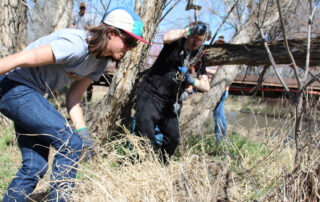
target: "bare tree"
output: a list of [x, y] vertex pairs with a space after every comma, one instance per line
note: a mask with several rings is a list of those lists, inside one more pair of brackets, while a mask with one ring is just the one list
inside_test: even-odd
[[[139, 75], [144, 69], [146, 63], [148, 50], [151, 47], [141, 43], [132, 51], [127, 53], [126, 57], [123, 60], [118, 71], [114, 77], [107, 95], [91, 110], [92, 114], [88, 116], [88, 120], [91, 127], [90, 128], [94, 130], [101, 129], [99, 138], [104, 141], [106, 137], [102, 134], [109, 134], [114, 129], [118, 127], [117, 123], [126, 122], [130, 119], [131, 111], [137, 83], [138, 83]], [[144, 26], [144, 32], [143, 36], [149, 41], [152, 41], [156, 33], [166, 2], [162, 0], [151, 0], [149, 1], [143, 1], [140, 9], [135, 11], [141, 16]]]
[[30, 1], [29, 8], [29, 40], [32, 41], [42, 36], [46, 35], [55, 31], [59, 29], [66, 28], [70, 26], [72, 16], [73, 0], [60, 0], [56, 1], [48, 0], [34, 0]]
[[[215, 107], [226, 88], [228, 86], [232, 83], [233, 80], [240, 70], [240, 66], [236, 65], [229, 65], [225, 66], [221, 66], [218, 70], [215, 77], [211, 83], [211, 89], [208, 93], [204, 94], [201, 98], [196, 100], [191, 95], [191, 98], [194, 103], [191, 110], [186, 111], [182, 110], [181, 121], [181, 131], [182, 137], [191, 132], [199, 131], [202, 125], [207, 118], [210, 113]], [[273, 4], [269, 4], [270, 1], [266, 0], [261, 0], [259, 1], [244, 1], [249, 5], [248, 12], [246, 20], [241, 27], [237, 28], [238, 32], [234, 36], [231, 43], [236, 44], [241, 44], [256, 41], [260, 36], [259, 32], [254, 22], [257, 22], [258, 18], [263, 21], [263, 30], [269, 30], [278, 22], [279, 18], [277, 7]], [[283, 2], [285, 6], [282, 9], [285, 16], [291, 11], [296, 8], [299, 1], [285, 0]], [[232, 12], [238, 12], [236, 10]]]
[[0, 3], [1, 12], [0, 15], [0, 57], [4, 57], [11, 54], [19, 51], [24, 48], [26, 44], [27, 24], [27, 0], [1, 0]]
[[[312, 84], [316, 79], [309, 80], [308, 78], [310, 62], [311, 33], [313, 16], [315, 12], [315, 8], [313, 4], [313, 0], [309, 0], [309, 11], [307, 29], [307, 41], [306, 54], [305, 65], [303, 66], [304, 72], [300, 73], [298, 70], [295, 59], [292, 54], [290, 50], [288, 42], [282, 14], [282, 6], [278, 0], [277, 1], [277, 5], [279, 13], [281, 25], [282, 33], [287, 51], [288, 56], [291, 60], [291, 64], [294, 70], [296, 78], [298, 85], [298, 91], [297, 96], [292, 97], [292, 102], [296, 106], [295, 138], [296, 147], [295, 164], [295, 170], [300, 169], [302, 158], [303, 143], [302, 140], [303, 133], [302, 132], [302, 122], [304, 114], [305, 108], [303, 104], [305, 99], [305, 92], [304, 92], [308, 85]], [[266, 43], [264, 44], [269, 55], [269, 57], [273, 67], [276, 68], [276, 66], [270, 50]], [[282, 84], [288, 93], [288, 88], [286, 84], [282, 80]], [[264, 37], [263, 29], [260, 29], [261, 36]], [[283, 79], [278, 75], [280, 81]]]

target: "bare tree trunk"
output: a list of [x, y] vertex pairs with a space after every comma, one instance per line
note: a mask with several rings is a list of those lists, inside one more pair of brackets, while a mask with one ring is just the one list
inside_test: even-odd
[[19, 51], [25, 47], [27, 30], [27, 5], [26, 7], [27, 1], [25, 0], [1, 0], [0, 3], [1, 12], [0, 13], [0, 58], [1, 58]]
[[[309, 71], [310, 61], [311, 38], [311, 35], [312, 25], [315, 8], [313, 8], [313, 0], [309, 0], [309, 16], [307, 30], [308, 30], [307, 35], [307, 39], [306, 58], [305, 67], [304, 65], [305, 70], [304, 74], [301, 79], [298, 74], [296, 75], [298, 82], [299, 87], [298, 88], [299, 92], [297, 100], [296, 109], [296, 114], [295, 133], [296, 151], [295, 158], [295, 170], [302, 167], [301, 166], [303, 158], [303, 156], [302, 149], [303, 151], [302, 133], [302, 123], [304, 112], [305, 107], [303, 106], [304, 94], [303, 90], [306, 86], [308, 83], [307, 79]], [[278, 4], [279, 9], [280, 7], [280, 1], [278, 0], [277, 2]], [[284, 29], [283, 32], [285, 32]], [[280, 8], [279, 11], [280, 13]]]
[[58, 3], [55, 11], [56, 15], [53, 15], [53, 27], [54, 31], [58, 30], [59, 29], [66, 28], [70, 26], [72, 16], [73, 0], [59, 0], [59, 3]]
[[[189, 110], [182, 110], [180, 126], [181, 126], [181, 135], [182, 137], [192, 132], [198, 132], [210, 113], [216, 106], [226, 88], [230, 85], [235, 77], [239, 71], [239, 66], [235, 65], [229, 65], [227, 66], [222, 66], [218, 70], [215, 77], [212, 81], [210, 85], [211, 89], [208, 93], [204, 93], [201, 97], [196, 99], [197, 95], [191, 95], [186, 104], [190, 102], [195, 101], [192, 105]], [[233, 38], [231, 44], [239, 44], [248, 43], [254, 41], [259, 37], [259, 33], [254, 23], [257, 21], [257, 14], [258, 13], [254, 12], [249, 15], [246, 23], [244, 23], [239, 32]], [[274, 7], [269, 8], [268, 11], [264, 17], [263, 26], [264, 30], [269, 30], [279, 19], [279, 15], [276, 7], [272, 6]], [[283, 14], [285, 14], [292, 9], [296, 7], [298, 1], [284, 0]]]
[[33, 41], [45, 35], [47, 35], [59, 29], [66, 28], [70, 26], [72, 16], [73, 0], [59, 0], [55, 1], [51, 0], [37, 0], [30, 3], [30, 21], [29, 25], [30, 29], [30, 36], [28, 40]]
[[[138, 74], [143, 72], [150, 46], [141, 43], [132, 51], [127, 53], [126, 57], [123, 60], [118, 71], [112, 81], [110, 88], [106, 97], [90, 110], [92, 112], [88, 116], [89, 127], [93, 130], [101, 129], [98, 134], [108, 134], [113, 130], [118, 127], [120, 123], [127, 122], [129, 121], [134, 97], [136, 93], [136, 88], [139, 77]], [[148, 1], [144, 1], [140, 9], [136, 11], [141, 17], [144, 24], [144, 38], [148, 41], [152, 41], [155, 36], [161, 17], [163, 10], [165, 6], [166, 0], [150, 0]], [[98, 138], [103, 141], [108, 137], [103, 136]]]
[[295, 130], [295, 142], [296, 146], [295, 165], [295, 169], [296, 169], [300, 168], [302, 159], [302, 144], [303, 144], [301, 140], [302, 138], [302, 127], [303, 111], [303, 92], [301, 91], [299, 92], [302, 94], [298, 95], [296, 106], [296, 111]]

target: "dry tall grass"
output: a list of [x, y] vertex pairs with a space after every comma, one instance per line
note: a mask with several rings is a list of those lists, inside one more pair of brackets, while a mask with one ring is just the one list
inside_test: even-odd
[[[236, 139], [231, 135], [220, 145], [213, 146], [214, 134], [201, 134], [198, 142], [192, 145], [188, 142], [188, 138], [184, 138], [178, 149], [178, 155], [173, 157], [167, 166], [163, 165], [151, 148], [142, 145], [139, 138], [126, 132], [115, 140], [108, 142], [97, 149], [97, 156], [87, 162], [80, 162], [78, 176], [75, 181], [76, 185], [73, 196], [74, 201], [250, 201], [254, 200], [263, 201], [295, 201], [304, 199], [319, 200], [319, 159], [319, 146], [320, 134], [315, 134], [312, 138], [312, 144], [304, 149], [305, 160], [301, 170], [292, 172], [295, 151], [293, 141], [288, 135], [288, 128], [292, 127], [292, 120], [287, 120], [277, 132], [271, 128], [257, 128], [249, 130], [239, 126], [237, 131], [228, 131], [232, 133], [237, 132]], [[47, 196], [49, 185], [49, 175], [40, 181], [33, 197], [33, 201], [43, 201]], [[134, 149], [129, 150], [127, 144], [129, 140]]]

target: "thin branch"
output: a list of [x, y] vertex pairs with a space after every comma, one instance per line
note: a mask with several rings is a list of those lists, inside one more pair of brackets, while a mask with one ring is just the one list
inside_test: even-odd
[[225, 23], [226, 21], [229, 17], [229, 16], [237, 4], [238, 4], [239, 0], [237, 0], [233, 6], [231, 8], [228, 13], [224, 18], [218, 29], [217, 29], [210, 42], [210, 45], [212, 45], [214, 41], [215, 38], [222, 27]]
[[186, 188], [188, 192], [190, 199], [194, 198], [192, 196], [192, 194], [189, 183], [188, 182], [188, 181], [184, 172], [183, 166], [181, 165], [180, 164], [180, 168], [183, 181], [185, 182]]
[[[259, 1], [258, 5], [259, 9], [258, 11], [257, 18], [259, 22], [259, 23], [264, 24], [268, 10], [269, 6], [268, 8], [269, 0], [265, 1]], [[264, 11], [263, 19], [261, 21], [261, 11]], [[265, 8], [262, 7], [266, 6], [265, 7]]]
[[294, 58], [290, 50], [286, 34], [286, 31], [285, 31], [283, 18], [279, 0], [277, 0], [277, 4], [279, 15], [280, 22], [281, 24], [281, 28], [285, 44], [286, 49], [289, 57], [292, 63], [294, 71], [294, 73], [296, 77], [298, 85], [298, 89], [300, 87], [302, 83], [301, 84], [301, 79], [299, 75], [297, 66]]
[[264, 33], [261, 27], [256, 23], [255, 23], [259, 31], [263, 41], [264, 45], [265, 48], [271, 63], [274, 70], [278, 78], [282, 84], [286, 92], [294, 103], [295, 103], [295, 100], [293, 96], [288, 87], [281, 76], [277, 69], [277, 66], [273, 58], [272, 54], [264, 37]]
[[[104, 0], [100, 0], [100, 4], [101, 4], [105, 12], [107, 11], [107, 9], [104, 4], [103, 1]], [[111, 3], [111, 0], [110, 1]]]
[[250, 89], [249, 93], [251, 94], [251, 93], [255, 94], [252, 96], [255, 96], [258, 92], [258, 91], [261, 87], [264, 80], [264, 77], [267, 72], [267, 70], [268, 70], [270, 66], [265, 66], [263, 69], [263, 70], [259, 76], [257, 83], [257, 85], [251, 89]]
[[[31, 13], [39, 19], [39, 21], [43, 23], [43, 24], [47, 23], [43, 20], [43, 18], [38, 15], [34, 10], [34, 9], [29, 6], [28, 4], [21, 0], [19, 1], [26, 6]], [[34, 2], [36, 7], [37, 6], [39, 5], [35, 4], [38, 2]]]
[[162, 17], [160, 20], [160, 23], [170, 12], [179, 2], [180, 1], [176, 1], [173, 6], [171, 6], [168, 10]]
[[311, 85], [316, 81], [320, 82], [320, 74], [319, 72], [316, 76], [314, 73], [310, 72], [309, 73], [313, 78], [308, 81], [310, 82], [307, 82], [304, 86], [305, 89], [306, 87]]
[[265, 9], [263, 9], [264, 13], [262, 22], [260, 23], [264, 24], [265, 20], [266, 20], [269, 7], [268, 5], [269, 5], [270, 0], [268, 0], [266, 4], [265, 2]]
[[305, 73], [303, 79], [304, 82], [306, 82], [308, 73], [309, 71], [310, 55], [311, 38], [312, 21], [315, 10], [316, 7], [312, 8], [313, 0], [310, 0], [309, 4], [310, 4], [309, 10], [310, 12], [308, 22], [308, 28], [307, 45], [307, 51], [306, 60]]
[[167, 4], [164, 6], [164, 10], [165, 9], [170, 5], [173, 0], [169, 0], [165, 3]]
[[106, 9], [108, 10], [111, 4], [112, 0], [110, 0], [108, 4]]
[[244, 77], [241, 82], [244, 83], [246, 78], [248, 74], [249, 66], [246, 66], [246, 71]]

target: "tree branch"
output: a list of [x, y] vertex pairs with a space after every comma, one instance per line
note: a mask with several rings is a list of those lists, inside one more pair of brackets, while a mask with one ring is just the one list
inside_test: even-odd
[[308, 81], [310, 82], [307, 82], [304, 86], [305, 89], [306, 87], [311, 85], [316, 81], [318, 81], [320, 84], [320, 73], [319, 73], [316, 75], [313, 73], [309, 71], [309, 73], [313, 78]]
[[230, 10], [229, 11], [228, 13], [224, 18], [218, 29], [217, 29], [210, 42], [210, 45], [213, 45], [214, 40], [220, 30], [225, 23], [226, 21], [229, 17], [229, 16], [239, 1], [240, 0], [237, 0]]
[[259, 31], [264, 44], [264, 46], [265, 48], [272, 65], [273, 68], [278, 78], [282, 84], [286, 92], [289, 96], [294, 103], [295, 101], [295, 100], [293, 96], [288, 87], [281, 76], [277, 69], [277, 66], [273, 58], [272, 53], [271, 53], [267, 43], [264, 38], [264, 33], [261, 27], [256, 23], [256, 25]]
[[252, 96], [255, 96], [258, 92], [258, 91], [261, 87], [264, 80], [264, 77], [267, 72], [267, 70], [268, 70], [270, 66], [264, 66], [263, 70], [259, 76], [257, 83], [258, 84], [249, 91], [250, 95], [251, 93], [255, 94]]
[[305, 73], [303, 79], [304, 84], [305, 84], [309, 70], [310, 56], [310, 51], [311, 37], [312, 21], [315, 10], [315, 9], [312, 8], [313, 0], [310, 0], [309, 5], [310, 3], [309, 12], [308, 27], [307, 44], [307, 53], [306, 58]]
[[301, 87], [301, 79], [298, 73], [298, 70], [294, 57], [293, 57], [289, 47], [287, 38], [284, 26], [283, 18], [279, 0], [277, 0], [277, 5], [279, 14], [279, 18], [281, 26], [281, 28], [285, 44], [286, 49], [289, 57], [292, 63], [295, 75], [297, 80], [298, 85], [298, 89], [300, 85]]
[[167, 16], [170, 12], [179, 2], [180, 1], [176, 1], [173, 6], [169, 8], [167, 12], [161, 17], [160, 22]]

